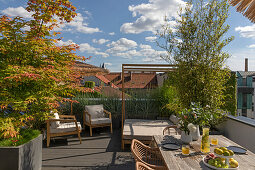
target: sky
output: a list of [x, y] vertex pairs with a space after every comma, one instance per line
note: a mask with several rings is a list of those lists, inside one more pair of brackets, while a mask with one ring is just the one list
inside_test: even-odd
[[[130, 63], [145, 64], [167, 64], [164, 60], [159, 57], [167, 54], [165, 50], [157, 46], [156, 41], [158, 36], [156, 34], [164, 22], [164, 17], [175, 17], [179, 7], [186, 3], [182, 0], [69, 0], [77, 9], [77, 15], [72, 22], [61, 25], [56, 31], [60, 31], [63, 39], [57, 43], [60, 45], [75, 43], [79, 45], [80, 49], [77, 53], [85, 57], [92, 56], [86, 63], [98, 66], [104, 63], [107, 69], [113, 72], [121, 71], [121, 65]], [[234, 7], [230, 6], [230, 14], [227, 23], [231, 26], [226, 36], [234, 36], [235, 38], [224, 50], [232, 56], [227, 60], [226, 65], [233, 71], [244, 71], [244, 58], [248, 58], [249, 62], [249, 71], [255, 71], [255, 24], [252, 23], [240, 13], [238, 13]], [[29, 19], [32, 15], [25, 10], [27, 1], [23, 0], [0, 0], [0, 15], [7, 15], [12, 17], [19, 16]]]

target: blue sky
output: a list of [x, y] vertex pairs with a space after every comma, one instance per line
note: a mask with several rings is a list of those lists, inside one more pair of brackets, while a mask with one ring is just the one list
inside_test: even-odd
[[[93, 57], [85, 62], [98, 66], [104, 62], [107, 68], [112, 72], [121, 70], [121, 64], [126, 63], [167, 63], [158, 56], [167, 54], [164, 50], [158, 47], [155, 42], [155, 34], [162, 24], [164, 16], [175, 16], [179, 5], [185, 2], [181, 0], [94, 0], [70, 0], [77, 9], [78, 14], [74, 21], [68, 24], [64, 24], [58, 29], [62, 34], [63, 40], [58, 43], [61, 44], [75, 43], [80, 45], [80, 50], [78, 53], [86, 57], [91, 56]], [[244, 58], [249, 58], [249, 71], [255, 71], [255, 25], [239, 13], [237, 13], [234, 7], [230, 7], [230, 15], [227, 22], [230, 26], [228, 36], [232, 35], [236, 38], [224, 49], [232, 56], [226, 63], [232, 71], [244, 70]], [[30, 14], [24, 10], [27, 1], [23, 0], [0, 0], [0, 13], [12, 16], [21, 16], [25, 18], [29, 18]]]

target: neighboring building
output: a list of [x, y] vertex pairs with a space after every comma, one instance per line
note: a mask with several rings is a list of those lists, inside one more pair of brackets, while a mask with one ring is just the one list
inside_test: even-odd
[[109, 73], [109, 70], [89, 64], [78, 61], [75, 61], [75, 62], [74, 66], [73, 66], [76, 72], [82, 76], [87, 76], [102, 75]]
[[245, 71], [238, 71], [236, 72], [237, 78], [237, 112], [239, 116], [243, 116], [255, 119], [254, 107], [255, 99], [254, 91], [255, 83], [255, 71], [248, 71], [248, 59], [245, 59]]
[[100, 86], [104, 86], [102, 87], [107, 86], [115, 88], [119, 88], [117, 86], [112, 83], [103, 75], [96, 75], [92, 76], [84, 76], [82, 82], [83, 85], [86, 81], [91, 81], [95, 82], [95, 86], [99, 87]]
[[[125, 89], [153, 89], [157, 87], [158, 87], [157, 78], [156, 73], [145, 72], [141, 72], [137, 73], [138, 72], [133, 73], [129, 72], [128, 73], [124, 73], [124, 85]], [[105, 74], [104, 77], [105, 77], [111, 82], [119, 88], [121, 89], [122, 87], [121, 73], [117, 72], [118, 73], [113, 73]]]

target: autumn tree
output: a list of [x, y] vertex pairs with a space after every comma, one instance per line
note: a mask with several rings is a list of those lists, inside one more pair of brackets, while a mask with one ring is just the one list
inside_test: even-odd
[[79, 79], [73, 69], [74, 60], [85, 58], [74, 54], [79, 47], [75, 44], [64, 46], [56, 46], [59, 33], [54, 31], [54, 28], [58, 26], [59, 22], [70, 22], [76, 16], [75, 7], [67, 0], [28, 0], [26, 11], [31, 12], [33, 19], [27, 20], [20, 17], [11, 18], [2, 14], [0, 18], [0, 106], [0, 135], [5, 138], [12, 137], [18, 134], [21, 125], [22, 127], [28, 118], [33, 122], [29, 125], [33, 128], [41, 128], [49, 114], [51, 110], [58, 107], [60, 102], [63, 102], [65, 96], [71, 97], [75, 91], [80, 90], [78, 85]]

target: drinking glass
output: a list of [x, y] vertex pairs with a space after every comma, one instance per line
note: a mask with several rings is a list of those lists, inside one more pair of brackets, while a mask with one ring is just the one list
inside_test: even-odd
[[190, 149], [189, 145], [182, 145], [182, 154], [185, 155], [189, 155], [190, 153]]
[[211, 138], [211, 144], [214, 145], [218, 145], [218, 139], [216, 138]]

